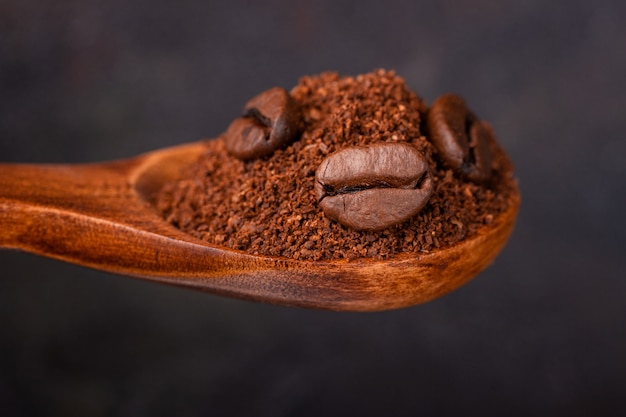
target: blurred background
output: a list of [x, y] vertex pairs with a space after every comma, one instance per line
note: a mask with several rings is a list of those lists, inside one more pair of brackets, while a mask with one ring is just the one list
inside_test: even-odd
[[515, 163], [524, 201], [518, 224], [509, 244], [490, 268], [458, 291], [430, 303], [396, 311], [362, 314], [303, 310], [234, 300], [112, 275], [14, 251], [0, 251], [0, 416], [208, 416], [231, 415], [278, 416], [356, 415], [361, 416], [458, 415], [611, 416], [626, 415], [623, 391], [626, 386], [626, 259], [626, 139], [626, 2], [617, 1], [426, 1], [420, 2], [242, 1], [1, 0], [0, 5], [0, 162], [89, 162], [129, 157], [146, 151], [219, 135], [250, 96], [275, 85], [291, 88], [301, 76], [333, 69], [349, 76], [382, 67], [396, 70], [428, 103], [447, 91], [462, 94], [477, 114], [490, 122]]

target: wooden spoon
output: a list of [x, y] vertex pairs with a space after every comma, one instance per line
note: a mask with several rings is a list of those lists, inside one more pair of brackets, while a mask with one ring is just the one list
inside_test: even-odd
[[454, 290], [474, 277], [492, 261], [505, 244], [513, 228], [519, 205], [519, 195], [515, 196], [510, 208], [471, 238], [451, 247], [427, 253], [405, 254], [383, 261], [369, 259], [321, 261], [304, 261], [266, 256], [257, 256], [206, 243], [187, 234], [166, 223], [155, 210], [151, 198], [165, 182], [179, 177], [182, 168], [197, 159], [206, 148], [204, 143], [199, 142], [148, 153], [128, 160], [95, 164], [65, 165], [0, 164], [0, 247], [17, 249], [98, 269], [250, 300], [286, 305], [337, 310], [368, 311], [399, 308], [428, 301]]

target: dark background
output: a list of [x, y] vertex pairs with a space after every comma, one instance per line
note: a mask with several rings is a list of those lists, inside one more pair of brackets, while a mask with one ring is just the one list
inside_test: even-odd
[[626, 219], [626, 1], [476, 1], [380, 2], [290, 1], [252, 2], [44, 0], [0, 0], [0, 160], [6, 162], [80, 162], [116, 159], [221, 133], [248, 98], [276, 84], [291, 89], [300, 76], [330, 70], [353, 75], [381, 67], [395, 69], [428, 103], [448, 90], [462, 94], [478, 115], [491, 122], [515, 163], [524, 201], [518, 224], [509, 245], [490, 268], [461, 290], [430, 303], [397, 311], [362, 314], [302, 310], [233, 300], [121, 277], [13, 251], [0, 251], [0, 416], [127, 416], [252, 415], [256, 416], [395, 415], [626, 416], [626, 302]]

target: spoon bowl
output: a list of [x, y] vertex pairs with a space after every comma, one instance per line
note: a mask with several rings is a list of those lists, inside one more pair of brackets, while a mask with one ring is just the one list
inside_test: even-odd
[[402, 254], [387, 260], [360, 259], [351, 260], [303, 261], [286, 258], [254, 255], [204, 242], [173, 227], [158, 214], [154, 206], [154, 196], [166, 182], [179, 178], [183, 169], [198, 158], [206, 149], [205, 142], [197, 142], [147, 153], [127, 160], [90, 164], [62, 165], [27, 164], [0, 164], [0, 247], [20, 250], [110, 272], [206, 291], [216, 294], [283, 305], [346, 311], [371, 311], [395, 309], [429, 301], [456, 289], [470, 280], [491, 263], [506, 243], [513, 229], [520, 201], [518, 192], [512, 199], [510, 207], [471, 237], [453, 246], [425, 253]]

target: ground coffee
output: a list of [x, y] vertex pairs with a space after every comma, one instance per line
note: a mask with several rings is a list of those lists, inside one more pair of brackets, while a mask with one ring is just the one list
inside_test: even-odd
[[[222, 136], [206, 143], [206, 152], [196, 163], [188, 167], [181, 180], [166, 184], [157, 197], [157, 208], [166, 220], [187, 233], [211, 243], [255, 254], [312, 260], [368, 257], [382, 260], [400, 253], [427, 252], [451, 245], [470, 237], [508, 208], [516, 188], [509, 159], [493, 138], [490, 127], [471, 113], [459, 97], [447, 95], [434, 104], [432, 110], [391, 71], [380, 70], [355, 77], [341, 77], [335, 73], [324, 73], [318, 76], [303, 77], [290, 94], [299, 111], [300, 125], [295, 140], [257, 158], [237, 158], [228, 149], [233, 133], [241, 134], [241, 119]], [[385, 148], [394, 143], [409, 145], [421, 155], [428, 169], [411, 159], [416, 171], [413, 187], [424, 187], [426, 177], [432, 190], [422, 190], [423, 205], [413, 210], [407, 220], [379, 230], [355, 230], [331, 218], [320, 205], [320, 175], [326, 182], [329, 178], [319, 173], [316, 196], [316, 169], [341, 150], [356, 146], [360, 149]], [[341, 194], [353, 199], [352, 192], [382, 195], [389, 192], [397, 194], [413, 180], [400, 178], [398, 185], [374, 178], [364, 186], [347, 186], [338, 191], [326, 186], [321, 193]], [[255, 124], [264, 118], [246, 106], [244, 117], [253, 116]], [[389, 207], [399, 206], [392, 202]]]

